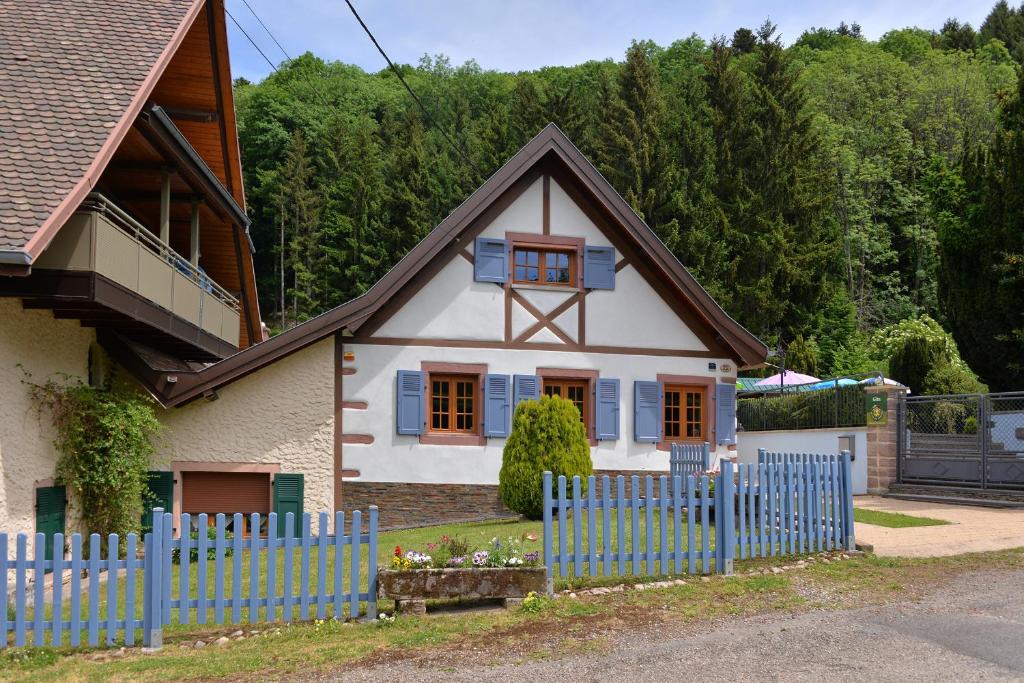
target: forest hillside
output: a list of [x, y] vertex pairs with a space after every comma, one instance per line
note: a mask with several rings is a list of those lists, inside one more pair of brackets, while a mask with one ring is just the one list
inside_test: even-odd
[[668, 46], [639, 41], [625, 47], [624, 59], [506, 74], [429, 56], [401, 71], [430, 112], [431, 125], [391, 71], [371, 72], [304, 54], [259, 83], [235, 82], [236, 100], [262, 311], [275, 332], [360, 295], [549, 121], [558, 124], [725, 309], [795, 367], [823, 377], [877, 369], [913, 378], [914, 390], [937, 392], [991, 389], [1024, 389], [1024, 103], [1020, 75], [1024, 52], [1024, 10], [999, 2], [977, 30], [952, 18], [940, 29], [895, 28], [877, 41], [866, 40], [855, 23], [809, 29], [785, 46], [770, 22], [720, 38], [684, 37]]

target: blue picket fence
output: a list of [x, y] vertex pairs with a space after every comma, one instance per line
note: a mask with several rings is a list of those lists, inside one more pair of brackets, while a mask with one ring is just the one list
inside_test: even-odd
[[[67, 554], [63, 533], [52, 537], [52, 560], [46, 560], [46, 536], [36, 533], [32, 559], [27, 556], [28, 535], [17, 534], [14, 559], [8, 557], [8, 534], [0, 534], [0, 556], [4, 564], [0, 619], [0, 648], [13, 645], [48, 645], [91, 646], [123, 644], [132, 647], [141, 636], [143, 646], [161, 647], [163, 628], [171, 624], [249, 624], [310, 619], [376, 617], [377, 545], [378, 508], [371, 506], [365, 520], [362, 511], [351, 512], [347, 534], [345, 512], [332, 515], [320, 512], [316, 534], [311, 532], [311, 515], [303, 514], [297, 534], [293, 513], [285, 515], [282, 534], [278, 534], [278, 515], [215, 515], [212, 538], [207, 533], [208, 515], [181, 515], [181, 535], [173, 538], [172, 515], [158, 508], [153, 512], [153, 530], [145, 535], [140, 549], [138, 535], [108, 535], [104, 558], [100, 534], [89, 535], [88, 560], [83, 554], [82, 535], [72, 534]], [[256, 534], [226, 533], [228, 518], [234, 530], [242, 530], [247, 520]], [[190, 530], [195, 520], [200, 531], [194, 539]], [[14, 595], [9, 595], [11, 572], [14, 577]], [[14, 599], [13, 620], [10, 616], [10, 598]], [[265, 521], [266, 535], [258, 533]]]
[[740, 464], [737, 471], [735, 508], [739, 553], [741, 559], [830, 550], [855, 547], [850, 458], [847, 450], [838, 456], [811, 454], [801, 455], [768, 453], [761, 449], [758, 464]]
[[557, 569], [558, 576], [656, 575], [674, 573], [709, 573], [722, 562], [712, 521], [718, 522], [720, 487], [707, 476], [689, 476], [685, 487], [681, 477], [658, 476], [642, 477], [630, 476], [628, 491], [625, 476], [609, 477], [588, 477], [585, 494], [580, 477], [572, 478], [571, 496], [567, 495], [567, 479], [563, 476], [557, 477], [557, 493], [553, 493], [553, 474], [545, 472], [543, 478], [545, 496], [543, 522], [544, 526], [544, 560], [550, 579]]
[[687, 482], [687, 476], [692, 475], [698, 477], [710, 470], [710, 445], [705, 442], [701, 444], [672, 444], [670, 450], [670, 478], [681, 477], [684, 486]]
[[754, 465], [736, 465], [725, 461], [718, 476], [630, 477], [623, 477], [553, 478], [550, 472], [544, 473], [544, 558], [549, 578], [591, 576], [732, 573], [733, 560], [821, 551], [840, 548], [854, 549], [853, 509], [849, 453], [774, 459]]

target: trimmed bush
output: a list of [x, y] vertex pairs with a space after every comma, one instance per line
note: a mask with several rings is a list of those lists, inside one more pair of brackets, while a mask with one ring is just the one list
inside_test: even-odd
[[556, 479], [558, 475], [588, 477], [593, 471], [589, 442], [578, 410], [572, 402], [561, 398], [544, 396], [538, 401], [523, 401], [517, 407], [513, 417], [511, 433], [505, 444], [502, 467], [499, 476], [499, 487], [502, 500], [506, 507], [531, 519], [541, 519], [543, 511], [542, 475], [545, 470], [551, 471]]

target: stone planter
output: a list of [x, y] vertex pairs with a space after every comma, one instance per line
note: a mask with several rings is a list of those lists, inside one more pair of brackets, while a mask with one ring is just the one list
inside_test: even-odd
[[517, 605], [531, 592], [542, 593], [546, 591], [546, 569], [542, 567], [510, 567], [506, 568], [478, 568], [382, 570], [378, 573], [379, 596], [395, 599], [397, 612], [425, 614], [425, 600], [453, 598], [503, 599], [506, 607]]

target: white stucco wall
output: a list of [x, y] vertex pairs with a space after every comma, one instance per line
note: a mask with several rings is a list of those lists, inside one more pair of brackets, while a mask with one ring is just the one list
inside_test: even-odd
[[172, 461], [243, 464], [280, 465], [280, 472], [304, 473], [305, 511], [314, 513], [333, 510], [334, 338], [328, 338], [217, 390], [218, 400], [199, 399], [183, 407], [161, 410], [158, 416], [167, 429], [161, 447], [153, 458], [154, 469], [171, 469]]
[[784, 431], [739, 432], [737, 436], [738, 462], [756, 464], [758, 449], [763, 448], [770, 452], [825, 454], [831, 455], [840, 453], [839, 438], [845, 436], [854, 436], [854, 459], [852, 463], [853, 485], [853, 494], [858, 495], [867, 494], [867, 427], [856, 428], [791, 430]]
[[484, 340], [501, 341], [504, 336], [504, 293], [502, 287], [494, 283], [478, 282], [474, 280], [473, 265], [463, 258], [457, 257], [451, 261], [378, 330], [377, 336], [404, 338], [436, 338], [456, 340]]
[[[418, 437], [397, 435], [395, 426], [396, 378], [397, 370], [418, 370], [422, 361], [470, 363], [487, 363], [488, 372], [506, 374], [534, 374], [538, 367], [598, 370], [601, 376], [620, 379], [620, 438], [615, 441], [600, 441], [591, 450], [595, 469], [668, 470], [669, 455], [652, 444], [635, 442], [633, 438], [633, 380], [655, 380], [659, 373], [672, 374], [707, 375], [708, 362], [715, 359], [549, 351], [444, 348], [416, 346], [408, 347], [362, 344], [344, 344], [345, 351], [354, 353], [354, 359], [343, 364], [356, 369], [355, 374], [343, 377], [343, 396], [346, 401], [366, 401], [367, 409], [342, 411], [345, 434], [368, 434], [374, 437], [373, 444], [346, 444], [343, 450], [344, 468], [360, 470], [360, 480], [391, 482], [497, 484], [505, 438], [490, 438], [484, 446], [448, 446], [420, 444]], [[719, 447], [715, 454], [725, 457], [730, 453], [726, 447]], [[735, 376], [719, 373], [719, 379]], [[728, 359], [718, 359], [719, 366]]]
[[[58, 320], [47, 310], [23, 310], [20, 299], [0, 298], [0, 476], [0, 530], [10, 533], [35, 531], [35, 487], [53, 478], [58, 455], [53, 445], [55, 435], [50, 414], [39, 412], [23, 382], [25, 370], [39, 383], [66, 375], [86, 381], [88, 374], [88, 348], [95, 338], [93, 329], [81, 327], [76, 320]], [[76, 517], [72, 500], [66, 527], [72, 531]]]
[[703, 351], [708, 349], [633, 267], [627, 266], [616, 275], [616, 285], [614, 290], [594, 290], [587, 295], [586, 339], [588, 344], [624, 346], [646, 348], [666, 348]]

